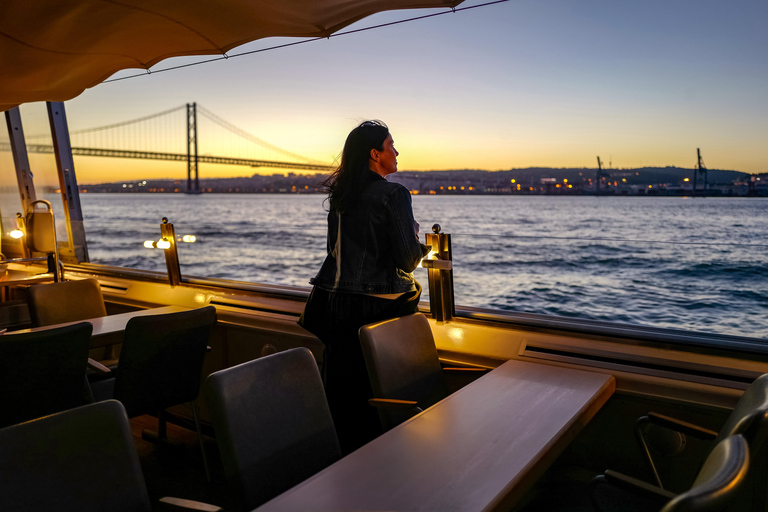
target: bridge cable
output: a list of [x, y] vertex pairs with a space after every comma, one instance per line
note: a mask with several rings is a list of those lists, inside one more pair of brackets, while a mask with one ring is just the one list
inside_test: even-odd
[[285, 156], [289, 156], [298, 159], [303, 160], [309, 163], [325, 164], [324, 162], [320, 162], [288, 151], [264, 141], [242, 129], [217, 116], [211, 112], [198, 105], [198, 112], [223, 128], [249, 141], [260, 145], [265, 148], [279, 153]]
[[[83, 134], [117, 128], [136, 123], [149, 120], [158, 117], [178, 111], [182, 109], [186, 109], [186, 105], [181, 105], [183, 106], [177, 107], [153, 114], [144, 117], [118, 123], [97, 127], [79, 130], [70, 131], [70, 136]], [[25, 139], [46, 138], [51, 138], [50, 132], [45, 134], [27, 135], [26, 134]]]

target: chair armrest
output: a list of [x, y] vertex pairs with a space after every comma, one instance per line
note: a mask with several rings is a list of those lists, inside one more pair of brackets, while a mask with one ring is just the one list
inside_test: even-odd
[[458, 367], [445, 367], [441, 369], [446, 372], [454, 372], [458, 373], [469, 372], [484, 373], [490, 370], [483, 368], [459, 367]]
[[647, 462], [659, 488], [663, 488], [660, 477], [645, 439], [644, 430], [646, 424], [652, 424], [701, 439], [708, 440], [712, 440], [717, 437], [717, 433], [690, 423], [657, 413], [649, 412], [647, 416], [640, 417], [635, 423], [635, 431], [636, 437], [642, 449], [643, 455]]
[[652, 503], [656, 503], [658, 510], [676, 496], [675, 494], [643, 481], [607, 469], [604, 474], [594, 477], [589, 483], [589, 492], [594, 508], [599, 512], [609, 512], [603, 505], [603, 501], [600, 497], [599, 487], [603, 485], [623, 490], [638, 496], [643, 496], [644, 500]]
[[691, 423], [685, 422], [672, 417], [667, 416], [652, 412], [649, 412], [647, 416], [650, 423], [657, 425], [697, 438], [705, 440], [713, 440], [717, 437], [718, 433]]
[[653, 497], [657, 497], [664, 500], [670, 500], [678, 495], [641, 480], [610, 470], [605, 470], [605, 481], [617, 487], [642, 494]]
[[422, 408], [418, 407], [418, 402], [409, 400], [388, 399], [378, 398], [370, 398], [369, 404], [376, 407], [384, 430], [387, 431], [422, 412]]
[[88, 357], [88, 366], [96, 372], [100, 374], [106, 375], [111, 373], [111, 370], [107, 367], [95, 360]]
[[421, 410], [417, 405], [417, 401], [403, 400], [392, 399], [374, 398], [369, 399], [369, 404], [379, 409], [390, 410], [403, 410], [416, 409], [419, 413]]
[[187, 511], [212, 512], [222, 512], [224, 509], [220, 507], [201, 502], [171, 497], [164, 497], [159, 500], [161, 504], [161, 509], [173, 512]]

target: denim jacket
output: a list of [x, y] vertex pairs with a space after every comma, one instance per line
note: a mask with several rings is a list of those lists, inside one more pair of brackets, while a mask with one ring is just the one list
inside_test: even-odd
[[415, 290], [413, 271], [423, 257], [428, 254], [429, 249], [416, 239], [410, 193], [403, 185], [389, 182], [376, 173], [369, 170], [368, 183], [354, 206], [342, 214], [332, 210], [328, 213], [327, 256], [318, 274], [310, 280], [311, 284], [330, 291], [367, 294], [387, 294], [407, 292]]

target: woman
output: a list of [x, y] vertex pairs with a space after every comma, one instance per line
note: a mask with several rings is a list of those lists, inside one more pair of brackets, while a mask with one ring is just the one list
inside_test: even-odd
[[343, 452], [347, 454], [380, 434], [381, 428], [376, 410], [367, 403], [372, 393], [358, 335], [359, 328], [366, 324], [416, 312], [421, 290], [412, 273], [429, 249], [418, 240], [418, 226], [413, 217], [410, 194], [404, 186], [386, 181], [385, 177], [397, 171], [397, 152], [387, 126], [379, 121], [366, 121], [355, 128], [348, 136], [342, 153], [340, 165], [325, 182], [329, 204], [327, 246], [328, 254], [319, 272], [310, 282], [314, 287], [299, 323], [316, 335], [325, 344], [323, 374], [327, 397]]

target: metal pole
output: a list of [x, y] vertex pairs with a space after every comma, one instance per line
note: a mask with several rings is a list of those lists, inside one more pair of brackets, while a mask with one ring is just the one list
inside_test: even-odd
[[67, 122], [64, 104], [63, 102], [46, 102], [56, 161], [68, 236], [68, 246], [61, 254], [62, 260], [75, 263], [89, 261], [82, 213]]
[[428, 277], [430, 297], [430, 309], [432, 317], [439, 322], [446, 322], [451, 320], [455, 315], [454, 295], [452, 266], [452, 252], [450, 234], [440, 233], [441, 228], [439, 224], [435, 224], [432, 229], [434, 233], [426, 233], [426, 244], [431, 246], [431, 250], [436, 253], [437, 258], [442, 261], [451, 263], [446, 266], [450, 268], [442, 268], [428, 267]]
[[161, 234], [162, 238], [170, 242], [170, 247], [164, 250], [168, 275], [170, 284], [173, 287], [181, 283], [181, 276], [179, 260], [177, 250], [176, 237], [173, 224], [169, 223], [167, 218], [163, 217], [161, 225]]
[[19, 108], [15, 107], [5, 112], [6, 121], [17, 178], [18, 187], [21, 197], [21, 201], [22, 211], [26, 212], [30, 204], [36, 200], [36, 196], [26, 148], [24, 133]]

